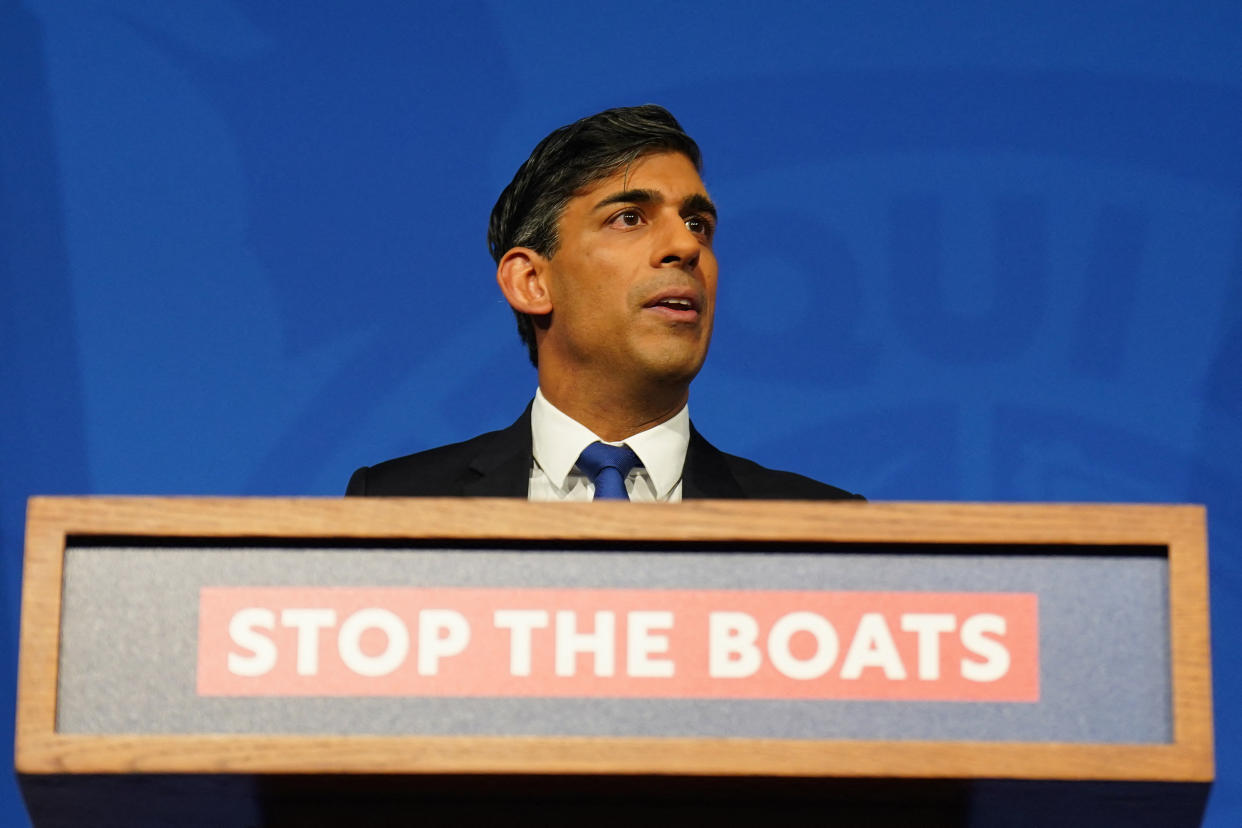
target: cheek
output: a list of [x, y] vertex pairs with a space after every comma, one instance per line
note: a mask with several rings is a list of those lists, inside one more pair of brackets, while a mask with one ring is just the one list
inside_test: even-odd
[[600, 251], [583, 258], [578, 283], [584, 296], [590, 296], [594, 302], [621, 301], [635, 288], [631, 279], [627, 278], [624, 265], [606, 251]]
[[714, 305], [717, 292], [717, 288], [718, 282], [716, 274], [713, 269], [703, 280], [704, 288], [710, 302]]

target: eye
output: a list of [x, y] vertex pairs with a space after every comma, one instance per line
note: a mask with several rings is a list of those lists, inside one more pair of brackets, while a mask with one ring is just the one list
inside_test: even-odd
[[641, 211], [633, 208], [628, 208], [613, 215], [609, 221], [609, 226], [624, 228], [632, 228], [640, 226], [644, 223], [645, 219]]
[[715, 228], [713, 222], [703, 216], [693, 215], [685, 218], [685, 225], [691, 232], [708, 240], [712, 238]]

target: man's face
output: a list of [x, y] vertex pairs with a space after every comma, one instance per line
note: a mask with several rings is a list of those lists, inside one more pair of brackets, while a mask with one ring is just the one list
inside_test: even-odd
[[689, 383], [703, 365], [712, 331], [718, 266], [711, 246], [717, 216], [692, 161], [680, 153], [662, 152], [640, 157], [625, 169], [596, 182], [570, 199], [559, 222], [559, 248], [548, 262], [547, 283], [553, 309], [538, 349], [541, 369], [549, 359], [586, 380], [590, 375], [631, 383], [630, 388], [642, 388], [644, 383]]

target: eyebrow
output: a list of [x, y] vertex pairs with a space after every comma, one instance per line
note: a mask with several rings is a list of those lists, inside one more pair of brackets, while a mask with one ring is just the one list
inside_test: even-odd
[[[620, 203], [649, 204], [654, 203], [661, 203], [664, 199], [662, 194], [657, 191], [646, 189], [631, 189], [611, 194], [600, 201], [594, 206], [596, 210], [609, 205]], [[707, 196], [700, 193], [688, 195], [682, 202], [682, 209], [710, 214], [713, 218], [717, 218], [717, 210], [714, 204]]]
[[709, 214], [713, 219], [717, 218], [717, 209], [712, 201], [705, 195], [696, 193], [689, 196], [683, 201], [683, 210], [688, 210], [705, 213]]

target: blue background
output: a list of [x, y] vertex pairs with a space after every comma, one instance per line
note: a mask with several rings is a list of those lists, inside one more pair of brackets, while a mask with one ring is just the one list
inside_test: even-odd
[[[536, 385], [496, 285], [483, 237], [492, 202], [529, 150], [551, 128], [612, 105], [664, 103], [704, 147], [708, 188], [721, 208], [721, 292], [716, 341], [690, 402], [697, 425], [718, 446], [882, 499], [1202, 502], [1209, 505], [1218, 767], [1206, 825], [1242, 824], [1242, 703], [1238, 702], [1242, 450], [1242, 5], [1235, 0], [1189, 3], [763, 3], [375, 2], [244, 0], [0, 0], [0, 679], [1, 739], [11, 743], [24, 505], [29, 494], [339, 494], [354, 467], [509, 424]], [[24, 815], [10, 775], [0, 785], [0, 823], [21, 825]]]

